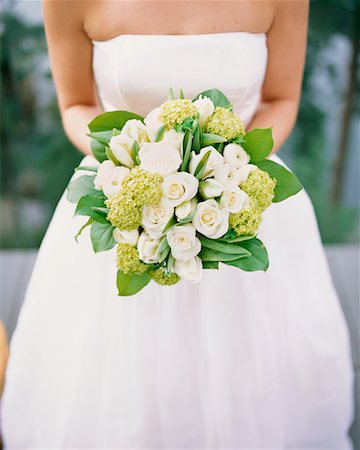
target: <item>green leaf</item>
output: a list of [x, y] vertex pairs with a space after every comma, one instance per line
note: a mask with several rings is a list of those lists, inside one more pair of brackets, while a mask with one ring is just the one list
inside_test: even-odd
[[244, 235], [238, 236], [236, 232], [230, 227], [225, 235], [220, 238], [219, 237], [219, 241], [224, 241], [229, 243], [233, 243], [240, 242], [246, 240], [252, 239], [256, 237], [256, 235]]
[[197, 120], [197, 125], [194, 130], [194, 132], [193, 130], [194, 136], [192, 144], [192, 148], [195, 152], [199, 152], [199, 151], [201, 147], [201, 130], [199, 122]]
[[247, 257], [248, 255], [246, 254], [242, 256], [238, 254], [233, 254], [216, 251], [212, 249], [204, 247], [203, 247], [200, 253], [199, 252], [199, 257], [204, 261], [212, 261], [210, 262], [219, 261], [217, 262], [226, 261], [231, 261], [239, 259], [241, 257]]
[[203, 236], [200, 236], [200, 241], [201, 239], [202, 246], [216, 251], [233, 255], [238, 255], [241, 257], [250, 256], [251, 254], [250, 252], [238, 244], [234, 243], [234, 244], [223, 242], [217, 240], [209, 239]]
[[266, 171], [271, 177], [276, 179], [277, 181], [275, 188], [275, 196], [273, 200], [274, 203], [279, 202], [297, 193], [302, 189], [302, 185], [296, 176], [281, 165], [274, 162], [270, 160], [263, 160], [265, 161], [256, 162], [256, 165], [262, 170]]
[[259, 270], [266, 271], [269, 265], [268, 255], [266, 249], [263, 244], [259, 239], [255, 238], [254, 239], [242, 242], [242, 246], [252, 254], [250, 256], [232, 261], [223, 262], [225, 264], [237, 267], [245, 271], [257, 271]]
[[75, 215], [81, 215], [88, 216], [92, 217], [95, 221], [105, 224], [109, 223], [106, 218], [103, 214], [94, 210], [93, 207], [105, 207], [104, 197], [102, 196], [84, 195], [86, 196], [81, 197], [78, 203], [75, 211]]
[[191, 132], [192, 131], [187, 131], [184, 137], [183, 144], [183, 148], [185, 148], [184, 152], [183, 153], [183, 161], [180, 167], [180, 171], [187, 171], [188, 165], [190, 158], [192, 143], [193, 136]]
[[101, 213], [104, 215], [107, 215], [108, 214], [110, 210], [109, 208], [99, 207], [92, 207], [93, 210]]
[[79, 166], [74, 169], [75, 172], [80, 171], [85, 171], [96, 172], [98, 171], [98, 167], [88, 166]]
[[170, 252], [170, 247], [169, 247], [161, 253], [159, 259], [159, 263], [162, 263], [166, 259]]
[[235, 231], [236, 230], [234, 230], [230, 227], [224, 236], [220, 238], [221, 240], [229, 238], [233, 238], [237, 237], [237, 235]]
[[259, 129], [254, 129], [248, 132], [243, 138], [242, 146], [246, 152], [250, 155], [250, 162], [253, 163], [260, 161], [266, 158], [270, 153], [273, 147], [272, 128], [263, 129], [257, 128]]
[[157, 132], [155, 138], [155, 142], [158, 142], [162, 140], [166, 129], [166, 125], [162, 125]]
[[192, 123], [192, 127], [191, 130], [194, 136], [195, 133], [195, 131], [199, 126], [199, 120], [197, 119], [193, 119]]
[[110, 140], [113, 135], [113, 131], [111, 130], [106, 130], [108, 131], [91, 132], [86, 134], [90, 137], [91, 137], [100, 143], [105, 145], [109, 145], [108, 144]]
[[94, 182], [95, 175], [83, 175], [69, 183], [67, 189], [67, 200], [73, 203], [78, 203], [79, 199], [87, 194], [92, 195], [101, 195], [101, 191], [95, 189]]
[[110, 147], [106, 146], [105, 149], [105, 153], [108, 159], [112, 161], [115, 165], [119, 165], [119, 162], [111, 150]]
[[171, 273], [173, 265], [175, 260], [171, 253], [169, 253], [166, 263], [166, 271], [169, 273]]
[[224, 242], [231, 243], [235, 243], [245, 241], [251, 239], [252, 239], [256, 236], [250, 235], [247, 236], [245, 235], [241, 236], [229, 237], [224, 236], [224, 237], [219, 239], [219, 241]]
[[161, 263], [166, 259], [170, 251], [170, 247], [167, 241], [167, 240], [166, 236], [164, 236], [161, 241], [158, 248], [159, 257], [159, 261], [157, 262]]
[[114, 228], [109, 222], [107, 224], [95, 222], [93, 222], [91, 226], [90, 235], [92, 243], [93, 248], [95, 252], [99, 252], [108, 250], [112, 248], [116, 245], [116, 241], [113, 236], [113, 232]]
[[94, 139], [91, 139], [90, 144], [91, 149], [94, 156], [100, 163], [108, 159], [105, 152], [105, 146]]
[[186, 117], [184, 121], [180, 124], [176, 124], [175, 126], [175, 130], [178, 132], [184, 132], [188, 130], [191, 131], [193, 130], [193, 124], [195, 120], [193, 117]]
[[200, 124], [198, 119], [194, 119], [192, 124], [192, 128], [191, 130], [193, 135], [192, 148], [195, 152], [198, 152], [200, 150], [201, 146], [201, 131]]
[[167, 247], [169, 247], [166, 236], [164, 236], [161, 240], [159, 245], [158, 248], [158, 253], [162, 253]]
[[190, 215], [185, 218], [181, 220], [178, 220], [178, 223], [181, 224], [181, 225], [186, 224], [192, 221], [194, 217], [196, 211], [193, 211]]
[[179, 93], [179, 98], [182, 99], [186, 98], [184, 96], [183, 90], [181, 87]]
[[167, 99], [170, 100], [174, 100], [175, 98], [175, 97], [174, 93], [173, 88], [169, 88], [168, 92], [168, 96]]
[[150, 282], [151, 278], [147, 272], [140, 275], [132, 274], [124, 274], [122, 271], [118, 270], [117, 274], [117, 278], [118, 296], [129, 296], [133, 295], [138, 292]]
[[242, 144], [244, 141], [244, 136], [239, 136], [235, 137], [235, 138], [231, 140], [231, 142], [241, 145], [242, 145]]
[[114, 128], [121, 130], [126, 122], [131, 119], [136, 119], [144, 121], [143, 117], [134, 113], [127, 111], [110, 111], [99, 115], [92, 120], [88, 125], [88, 127], [92, 133], [96, 132], [112, 130]]
[[215, 106], [219, 106], [224, 107], [230, 105], [230, 101], [229, 100], [220, 90], [214, 88], [209, 90], [202, 92], [196, 96], [193, 100], [194, 101], [200, 98], [200, 96], [205, 97], [207, 97], [211, 99]]
[[173, 215], [169, 220], [167, 224], [165, 226], [162, 233], [162, 236], [165, 236], [168, 230], [177, 224], [177, 221], [175, 217]]
[[[195, 204], [192, 208], [192, 210], [188, 216], [181, 220], [177, 219], [179, 224], [184, 224], [188, 223], [192, 221], [195, 215], [196, 211], [196, 207]], [[196, 206], [198, 202], [198, 201], [196, 197], [191, 200], [192, 202], [196, 202]]]
[[226, 142], [226, 138], [216, 134], [206, 133], [202, 132], [201, 135], [201, 147], [204, 147], [218, 143]]
[[219, 153], [222, 154], [223, 154], [225, 145], [225, 142], [221, 142], [221, 143], [216, 144], [216, 148]]
[[78, 238], [81, 234], [85, 228], [92, 224], [94, 221], [94, 219], [90, 217], [86, 223], [81, 227], [75, 236], [75, 241], [78, 242]]
[[183, 162], [184, 156], [184, 155], [186, 148], [188, 136], [187, 137], [188, 131], [184, 132], [183, 139], [179, 150], [180, 156]]
[[219, 262], [217, 261], [203, 261], [203, 263], [202, 264], [204, 269], [219, 269]]
[[139, 165], [140, 163], [139, 156], [138, 158], [138, 153], [140, 149], [140, 146], [137, 140], [134, 140], [134, 142], [132, 148], [132, 158], [136, 165]]
[[211, 150], [208, 150], [201, 159], [195, 170], [194, 175], [197, 179], [200, 179], [204, 172], [206, 168], [207, 162], [210, 156], [211, 152]]

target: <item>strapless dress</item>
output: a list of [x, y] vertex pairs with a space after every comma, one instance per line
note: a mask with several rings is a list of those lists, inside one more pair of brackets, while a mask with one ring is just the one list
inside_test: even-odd
[[[6, 449], [226, 449], [352, 449], [347, 433], [353, 414], [352, 393], [353, 375], [348, 331], [329, 273], [312, 204], [305, 190], [281, 203], [274, 204], [266, 211], [259, 236], [267, 247], [271, 263], [268, 272], [247, 273], [223, 264], [219, 271], [206, 270], [201, 282], [195, 285], [185, 281], [164, 289], [153, 282], [133, 297], [118, 298], [115, 284], [115, 250], [94, 255], [86, 229], [77, 244], [73, 237], [85, 220], [81, 217], [73, 217], [74, 205], [68, 202], [64, 194], [59, 202], [41, 246], [10, 348], [10, 356], [1, 408], [2, 430]], [[93, 70], [99, 97], [105, 110], [125, 109], [144, 115], [164, 101], [170, 86], [176, 92], [181, 88], [190, 99], [201, 91], [215, 87], [224, 92], [245, 123], [249, 124], [259, 105], [268, 56], [266, 35], [239, 32], [197, 35], [123, 35], [101, 42], [93, 41]], [[83, 164], [92, 163], [94, 158], [86, 156]]]

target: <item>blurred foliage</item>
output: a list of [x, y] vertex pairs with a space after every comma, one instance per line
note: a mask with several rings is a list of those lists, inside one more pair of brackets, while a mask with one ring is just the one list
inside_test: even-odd
[[[351, 143], [359, 152], [358, 130], [355, 139], [350, 143], [352, 120], [357, 116], [357, 126], [359, 126], [359, 50], [360, 28], [360, 0], [320, 0], [311, 2], [307, 55], [304, 73], [302, 94], [297, 122], [292, 134], [283, 149], [285, 159], [290, 156], [292, 169], [297, 173], [313, 202], [324, 243], [359, 242], [359, 206], [345, 206], [342, 196], [342, 188], [346, 181], [345, 167], [351, 156], [349, 151]], [[333, 87], [337, 99], [333, 108], [339, 110], [339, 116], [336, 120], [336, 124], [339, 128], [334, 142], [329, 142], [326, 125], [331, 112], [327, 108], [326, 99], [320, 100], [314, 87], [314, 80], [322, 60], [322, 52], [327, 48], [331, 48], [334, 36], [345, 36], [348, 40], [351, 54], [348, 66], [341, 67], [341, 74], [345, 79], [345, 89], [339, 89], [339, 82], [336, 72], [336, 57], [332, 62], [328, 62], [325, 68], [328, 85]], [[354, 190], [359, 189], [359, 185], [354, 185]]]
[[[72, 173], [82, 156], [69, 142], [63, 131], [48, 65], [44, 32], [42, 25], [30, 25], [12, 9], [5, 8], [0, 16], [1, 62], [1, 113], [0, 130], [1, 158], [0, 199], [1, 213], [0, 230], [1, 248], [37, 247], [40, 242], [57, 203]], [[303, 92], [297, 124], [281, 155], [291, 162], [291, 166], [298, 175], [313, 200], [324, 242], [348, 242], [357, 240], [358, 208], [343, 205], [339, 196], [334, 195], [334, 184], [337, 176], [339, 187], [343, 185], [346, 172], [341, 167], [349, 156], [347, 150], [352, 118], [359, 113], [359, 99], [358, 42], [360, 30], [360, 0], [318, 0], [311, 3], [307, 59], [303, 84]], [[345, 91], [339, 88], [336, 101], [344, 106], [339, 110], [343, 117], [339, 118], [340, 130], [336, 134], [338, 142], [333, 143], [334, 150], [329, 157], [326, 123], [328, 119], [328, 112], [314, 94], [313, 80], [321, 59], [321, 52], [330, 45], [334, 35], [345, 35], [350, 44], [356, 64], [342, 69], [347, 81]], [[330, 82], [336, 77], [334, 65], [330, 64], [325, 68]], [[351, 84], [351, 74], [355, 69], [355, 82]], [[350, 119], [342, 112], [347, 109], [351, 112]], [[339, 167], [339, 155], [342, 162]]]
[[42, 25], [30, 25], [10, 10], [1, 14], [1, 51], [0, 55], [1, 73], [1, 99], [0, 144], [1, 176], [0, 180], [1, 192], [1, 247], [35, 247], [39, 245], [55, 206], [71, 174], [72, 169], [79, 162], [81, 155], [72, 146], [64, 134], [48, 67], [44, 31]]

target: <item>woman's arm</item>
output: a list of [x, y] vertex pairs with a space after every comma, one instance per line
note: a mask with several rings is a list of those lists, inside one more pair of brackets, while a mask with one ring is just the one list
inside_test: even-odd
[[[87, 2], [44, 0], [43, 5], [45, 28], [51, 66], [64, 128], [69, 139], [85, 154], [91, 154], [89, 139], [86, 135], [88, 123], [97, 115], [102, 112], [96, 94], [92, 70], [92, 44], [84, 29], [83, 23], [84, 11]], [[262, 92], [262, 102], [258, 111], [248, 128], [260, 128], [272, 126], [275, 143], [273, 153], [282, 145], [292, 130], [296, 119], [301, 91], [301, 87], [306, 48], [308, 12], [308, 0], [299, 0], [291, 2], [274, 2], [274, 21], [268, 33], [268, 65]]]
[[268, 65], [262, 91], [262, 101], [259, 109], [248, 128], [260, 128], [273, 127], [273, 133], [275, 145], [272, 153], [276, 152], [286, 140], [292, 129], [296, 120], [301, 93], [301, 89], [306, 50], [308, 15], [308, 0], [299, 0], [301, 1], [274, 2], [274, 18], [273, 23], [267, 35], [268, 51]]
[[92, 70], [92, 44], [84, 30], [83, 24], [84, 10], [87, 2], [77, 1], [61, 1], [43, 0], [43, 10], [47, 43], [49, 52], [50, 62], [64, 129], [71, 142], [86, 155], [91, 153], [89, 142], [87, 125], [94, 117], [102, 112], [97, 98]]

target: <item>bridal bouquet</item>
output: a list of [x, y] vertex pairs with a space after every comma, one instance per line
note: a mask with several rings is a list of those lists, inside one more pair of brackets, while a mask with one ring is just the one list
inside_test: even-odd
[[172, 285], [181, 279], [198, 283], [204, 269], [218, 269], [220, 262], [246, 271], [267, 270], [269, 262], [265, 247], [256, 236], [265, 210], [274, 202], [279, 202], [298, 192], [302, 188], [296, 177], [282, 166], [266, 158], [273, 148], [272, 129], [256, 129], [246, 132], [243, 124], [225, 95], [214, 88], [200, 94], [192, 100], [181, 94], [176, 99], [170, 89], [168, 99], [144, 118], [128, 111], [107, 112], [96, 117], [89, 125], [92, 151], [99, 163], [98, 167], [79, 167], [78, 169], [96, 173], [81, 176], [68, 184], [67, 198], [76, 204], [75, 214], [90, 217], [78, 233], [76, 239], [86, 226], [91, 226], [90, 233], [93, 248], [95, 252], [108, 250], [116, 246], [117, 284], [119, 295], [124, 296], [135, 294], [152, 280], [162, 285]]

